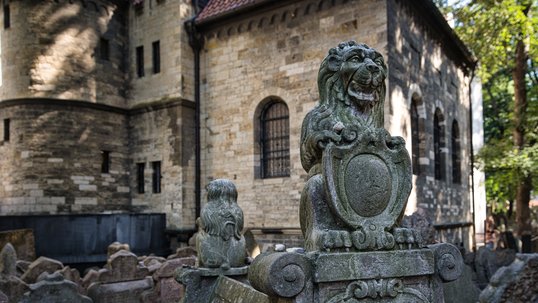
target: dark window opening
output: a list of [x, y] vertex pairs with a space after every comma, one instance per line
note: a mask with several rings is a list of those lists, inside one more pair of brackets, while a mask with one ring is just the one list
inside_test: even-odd
[[101, 151], [102, 159], [101, 172], [104, 173], [109, 173], [110, 169], [110, 151]]
[[144, 77], [144, 53], [143, 46], [140, 46], [136, 47], [136, 62], [137, 74], [139, 78]]
[[156, 41], [152, 43], [152, 44], [153, 72], [155, 74], [160, 73], [161, 64], [160, 63], [160, 41]]
[[260, 124], [261, 126], [261, 141], [260, 139], [262, 153], [261, 166], [262, 171], [261, 176], [265, 178], [290, 176], [290, 162], [289, 139], [289, 118], [288, 109], [285, 103], [281, 102], [274, 102], [267, 105], [265, 109], [262, 111]]
[[444, 147], [444, 143], [443, 138], [444, 134], [444, 130], [441, 124], [442, 118], [440, 112], [436, 111], [434, 118], [434, 160], [434, 167], [435, 179], [440, 180], [444, 180], [444, 176], [443, 171], [444, 163], [443, 159], [442, 150]]
[[8, 4], [4, 4], [3, 8], [4, 14], [4, 27], [5, 29], [10, 28], [11, 23], [10, 16], [10, 6]]
[[454, 121], [452, 125], [452, 134], [451, 138], [452, 152], [452, 180], [454, 184], [461, 184], [461, 163], [460, 150], [460, 146], [459, 127], [457, 121]]
[[4, 128], [3, 141], [7, 142], [10, 141], [10, 119], [4, 119]]
[[109, 40], [104, 38], [101, 38], [99, 43], [99, 47], [100, 59], [105, 60], [110, 60], [110, 51]]
[[145, 175], [144, 177], [145, 171], [145, 163], [137, 163], [137, 185], [138, 193], [143, 194], [141, 193], [145, 193]]
[[152, 185], [153, 193], [160, 193], [161, 191], [161, 177], [162, 179], [161, 170], [161, 163], [160, 161], [159, 161], [152, 162], [153, 173], [152, 176]]
[[419, 162], [420, 158], [420, 147], [419, 124], [419, 118], [417, 106], [415, 100], [413, 100], [411, 106], [411, 128], [412, 150], [412, 166], [413, 174], [418, 175], [420, 174], [420, 166]]

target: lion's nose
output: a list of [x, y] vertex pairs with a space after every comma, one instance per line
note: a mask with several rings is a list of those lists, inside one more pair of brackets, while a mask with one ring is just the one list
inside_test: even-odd
[[378, 65], [374, 63], [371, 59], [367, 58], [364, 61], [365, 65], [366, 63], [366, 68], [371, 72], [375, 72], [379, 71], [379, 69]]

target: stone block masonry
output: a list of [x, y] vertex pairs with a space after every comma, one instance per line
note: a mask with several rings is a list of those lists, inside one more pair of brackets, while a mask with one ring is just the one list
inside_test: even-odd
[[[44, 99], [33, 99], [26, 102], [4, 103], [0, 112], [0, 119], [9, 118], [11, 122], [9, 141], [0, 143], [0, 154], [4, 155], [0, 160], [0, 200], [4, 202], [0, 206], [0, 211], [3, 215], [72, 213], [128, 210], [130, 205], [129, 192], [123, 189], [129, 186], [129, 163], [127, 125], [127, 115], [116, 112], [69, 105], [68, 101], [60, 103]], [[110, 152], [108, 173], [103, 173], [103, 151]]]
[[[229, 178], [236, 184], [239, 194], [238, 202], [245, 214], [245, 225], [249, 227], [299, 227], [299, 199], [306, 177], [299, 156], [299, 146], [301, 122], [308, 111], [313, 108], [318, 98], [316, 79], [320, 61], [325, 55], [328, 48], [342, 41], [355, 40], [369, 44], [385, 55], [387, 47], [386, 28], [386, 10], [384, 1], [350, 1], [346, 4], [329, 5], [330, 0], [318, 9], [319, 1], [299, 1], [294, 4], [208, 30], [205, 48], [202, 53], [202, 73], [203, 88], [202, 105], [202, 162], [204, 166], [202, 182], [206, 184], [214, 178]], [[289, 111], [289, 129], [290, 177], [260, 179], [260, 162], [261, 154], [259, 121], [261, 112], [269, 97], [277, 97], [286, 103]]]

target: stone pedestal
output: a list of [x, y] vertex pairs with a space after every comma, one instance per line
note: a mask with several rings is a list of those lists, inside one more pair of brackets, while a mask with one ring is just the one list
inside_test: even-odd
[[247, 274], [248, 266], [232, 268], [225, 270], [221, 268], [197, 268], [188, 266], [182, 268], [177, 271], [176, 280], [185, 286], [185, 295], [181, 303], [197, 302], [204, 303], [209, 302], [213, 302], [219, 283], [219, 277], [227, 277], [243, 283], [247, 283]]
[[456, 247], [450, 244], [437, 244], [427, 248], [406, 250], [365, 252], [311, 252], [306, 254], [288, 253], [275, 253], [262, 255], [255, 259], [249, 270], [249, 282], [256, 289], [267, 294], [274, 300], [285, 298], [292, 302], [310, 303], [315, 302], [337, 303], [356, 302], [443, 302], [442, 283], [457, 279], [462, 271], [462, 257]]

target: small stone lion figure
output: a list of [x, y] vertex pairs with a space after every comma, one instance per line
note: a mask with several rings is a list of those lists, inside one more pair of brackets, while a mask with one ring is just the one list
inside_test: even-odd
[[237, 198], [238, 194], [235, 185], [230, 180], [224, 179], [218, 179], [209, 183], [207, 187], [207, 203], [201, 212], [201, 216], [197, 221], [199, 227], [199, 231], [196, 239], [199, 267], [221, 268], [226, 270], [232, 267], [239, 267], [244, 266], [247, 257], [246, 252], [246, 243], [244, 237], [241, 233], [244, 224], [243, 217], [243, 213], [237, 202]]

